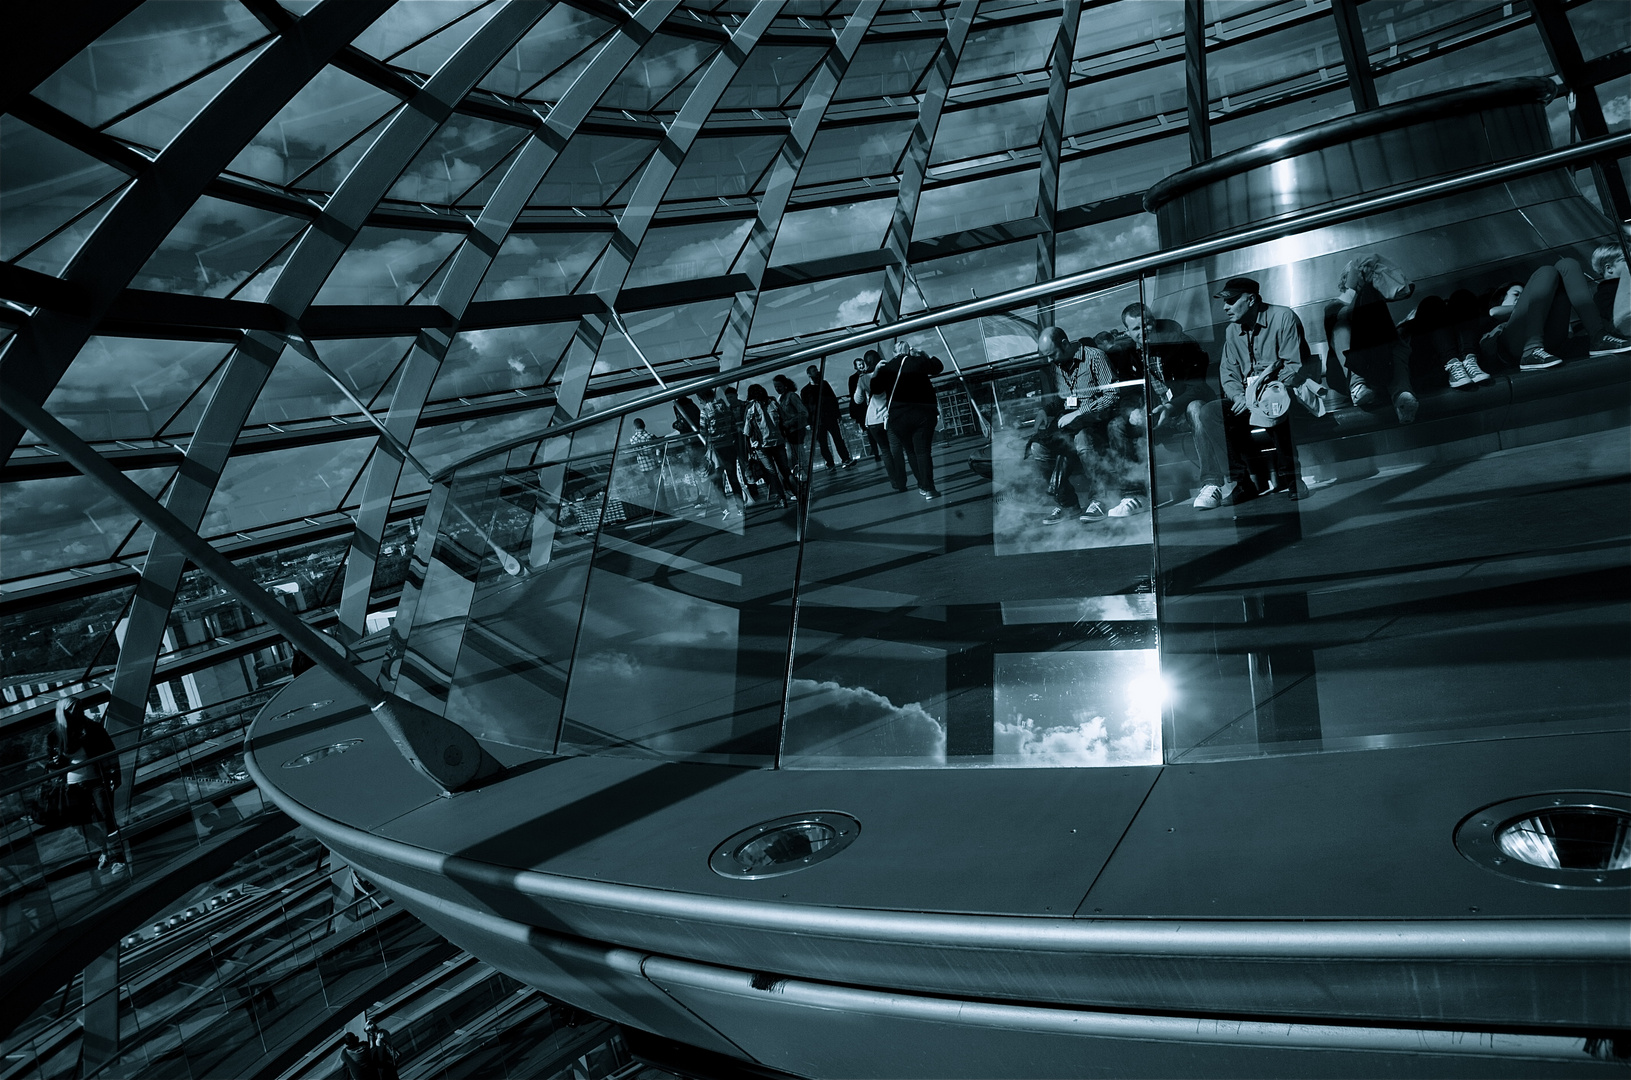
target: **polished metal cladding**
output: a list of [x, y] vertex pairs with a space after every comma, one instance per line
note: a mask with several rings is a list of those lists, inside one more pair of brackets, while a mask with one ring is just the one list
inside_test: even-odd
[[[1549, 80], [1527, 77], [1466, 88], [1326, 123], [1238, 150], [1169, 177], [1150, 189], [1145, 205], [1156, 214], [1162, 245], [1169, 248], [1339, 204], [1361, 196], [1422, 183], [1453, 172], [1533, 157], [1552, 149], [1545, 107], [1556, 91]], [[1375, 253], [1396, 264], [1417, 284], [1416, 295], [1470, 288], [1479, 293], [1507, 280], [1524, 278], [1534, 266], [1567, 255], [1586, 263], [1593, 242], [1612, 235], [1613, 224], [1582, 196], [1569, 171], [1560, 169], [1475, 192], [1428, 202], [1211, 256], [1157, 274], [1153, 299], [1162, 315], [1196, 327], [1219, 320], [1212, 294], [1219, 283], [1235, 275], [1256, 278], [1267, 302], [1298, 308], [1312, 337], [1319, 332], [1322, 305], [1336, 294], [1343, 266], [1356, 257]]]

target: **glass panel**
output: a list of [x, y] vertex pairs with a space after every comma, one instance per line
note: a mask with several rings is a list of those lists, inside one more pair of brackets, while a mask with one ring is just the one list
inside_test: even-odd
[[[441, 52], [442, 60], [473, 34], [491, 15], [490, 11], [477, 18], [465, 18], [484, 5], [488, 0], [416, 0], [415, 4], [395, 4], [353, 40], [354, 46], [376, 59], [391, 60], [423, 40], [435, 37], [444, 27], [448, 28], [450, 44]], [[426, 66], [403, 65], [422, 72], [432, 71], [440, 64], [438, 60]]]
[[855, 101], [875, 101], [889, 96], [909, 94], [917, 84], [939, 45], [944, 39], [942, 35], [883, 42], [866, 42], [858, 48], [835, 94], [834, 102]]
[[507, 124], [455, 114], [427, 143], [389, 191], [388, 197], [416, 203], [450, 204], [528, 135], [524, 130]]
[[238, 75], [260, 52], [257, 48], [161, 98], [152, 104], [108, 126], [107, 132], [119, 138], [154, 149], [162, 149]]
[[1035, 167], [980, 180], [938, 185], [924, 190], [913, 226], [912, 239], [918, 240], [1030, 217], [1036, 213], [1039, 174]]
[[287, 448], [282, 451], [233, 457], [225, 467], [199, 532], [212, 537], [337, 509], [374, 443], [365, 438], [339, 443]]
[[855, 127], [823, 127], [813, 139], [799, 175], [799, 188], [861, 178], [893, 176], [913, 127], [912, 120], [899, 120]]
[[539, 326], [463, 331], [453, 342], [432, 386], [429, 401], [441, 401], [499, 393], [525, 387], [539, 387], [545, 384], [575, 328], [576, 323], [559, 323]]
[[1089, 204], [1119, 195], [1141, 191], [1163, 177], [1188, 166], [1189, 153], [1186, 135], [1181, 135], [1092, 154], [1069, 157], [1061, 162], [1058, 205], [1065, 206]]
[[203, 195], [195, 203], [132, 282], [138, 288], [220, 297], [226, 296], [243, 283], [308, 223], [304, 220]]
[[732, 81], [719, 103], [720, 109], [774, 109], [782, 105], [826, 53], [822, 48], [760, 44], [753, 50]]
[[[358, 411], [323, 372], [291, 347], [284, 350], [246, 419], [245, 426], [358, 415]], [[320, 358], [364, 403], [369, 401], [399, 364], [413, 342], [410, 338], [325, 341], [316, 346]]]
[[536, 296], [564, 295], [574, 291], [609, 241], [611, 233], [555, 230], [547, 232], [512, 232], [507, 236], [475, 297], [476, 301], [509, 299]]
[[606, 108], [648, 111], [714, 53], [718, 46], [714, 43], [659, 33], [652, 37], [602, 96], [600, 104]]
[[954, 85], [963, 86], [988, 79], [1007, 79], [1018, 73], [1047, 68], [1051, 55], [1051, 50], [1059, 29], [1058, 4], [1039, 5], [1028, 10], [1029, 18], [1002, 26], [971, 30], [955, 73]]
[[727, 220], [649, 230], [643, 240], [624, 284], [628, 288], [716, 276], [726, 273], [740, 251], [753, 224], [751, 220], [731, 221]]
[[245, 7], [230, 0], [148, 0], [36, 87], [33, 95], [91, 126], [98, 126], [197, 73], [252, 42], [266, 37], [266, 29]]
[[[0, 679], [5, 681], [7, 694], [1, 704], [9, 704], [18, 699], [11, 684], [31, 676], [90, 666], [123, 615], [134, 588], [126, 588], [0, 615]], [[12, 771], [15, 750], [9, 743], [5, 745], [5, 766], [0, 772], [6, 787], [24, 778]]]
[[1352, 95], [1346, 87], [1339, 87], [1309, 98], [1215, 122], [1211, 130], [1214, 155], [1275, 137], [1291, 131], [1353, 112]]
[[[1095, 80], [1071, 88], [1067, 99], [1064, 132], [1067, 137], [1084, 137], [1092, 143], [1164, 126], [1162, 121], [1184, 123], [1186, 106], [1183, 68], [1181, 64], [1164, 64], [1152, 68]], [[1125, 169], [1125, 163], [1114, 163]]]
[[794, 339], [803, 334], [871, 323], [876, 318], [883, 282], [883, 274], [876, 273], [840, 279], [810, 283], [762, 292], [758, 301], [749, 338], [750, 345]]
[[947, 112], [942, 118], [929, 161], [931, 167], [948, 162], [1036, 146], [1046, 95], [1035, 95], [974, 108]]
[[1519, 27], [1498, 37], [1480, 40], [1452, 52], [1436, 53], [1415, 64], [1378, 74], [1376, 83], [1379, 100], [1384, 104], [1483, 81], [1526, 75], [1551, 75], [1552, 68], [1537, 30], [1531, 25]]
[[618, 138], [580, 133], [574, 136], [549, 169], [527, 202], [529, 206], [560, 207], [594, 207], [606, 203], [650, 155], [656, 144], [655, 140]]
[[1568, 19], [1580, 46], [1585, 59], [1589, 61], [1605, 55], [1631, 47], [1631, 23], [1621, 5], [1614, 0], [1587, 0], [1567, 8]]
[[522, 97], [532, 87], [571, 58], [586, 49], [606, 31], [608, 23], [568, 4], [556, 4], [482, 80], [480, 86], [491, 91], [513, 97]]
[[[0, 484], [0, 503], [6, 507], [0, 518], [0, 547], [4, 552], [4, 574], [7, 579], [32, 576], [68, 566], [83, 565], [103, 561], [112, 554], [135, 523], [135, 516], [95, 481], [85, 476], [73, 476]], [[125, 474], [150, 495], [157, 495], [175, 471], [167, 468], [135, 471]]]
[[702, 138], [697, 141], [686, 156], [665, 196], [665, 200], [727, 198], [745, 196], [753, 190], [784, 141], [780, 135], [757, 135], [722, 138]]
[[80, 437], [91, 441], [151, 438], [232, 350], [218, 342], [185, 342], [135, 338], [93, 337], [85, 344], [47, 400], [47, 409]]
[[130, 185], [131, 181], [108, 195], [64, 226], [51, 238], [15, 260], [18, 266], [55, 276], [62, 275], [89, 237], [111, 209], [119, 197]]
[[[617, 510], [607, 504], [606, 489], [617, 426], [614, 422], [541, 447], [529, 447], [456, 476], [413, 629], [414, 658], [403, 669], [418, 668], [419, 695], [446, 696], [446, 714], [482, 737], [550, 752], [555, 747], [596, 531]], [[495, 551], [505, 551], [525, 573], [508, 574]]]
[[1125, 218], [1100, 223], [1057, 235], [1056, 241], [1055, 262], [1056, 273], [1063, 276], [1125, 260], [1154, 251], [1159, 245], [1155, 215], [1144, 213]]
[[[290, 183], [394, 109], [398, 102], [392, 95], [333, 67], [325, 68], [284, 106], [228, 166], [230, 170], [280, 185]], [[347, 160], [320, 184], [313, 177], [306, 185], [332, 191], [367, 146], [357, 145]]]
[[[1624, 573], [1628, 536], [1621, 493], [1627, 486], [1624, 352], [1604, 317], [1618, 282], [1594, 283], [1583, 270], [1615, 231], [1561, 174], [1469, 194], [1184, 266], [1147, 280], [1147, 352], [1160, 360], [1174, 395], [1156, 422], [1157, 527], [1160, 537], [1163, 671], [1171, 689], [1169, 762], [1624, 729], [1628, 680], [1624, 602], [1607, 582]], [[1208, 371], [1217, 372], [1229, 402], [1248, 400], [1242, 372], [1267, 370], [1280, 357], [1288, 414], [1225, 412]], [[1228, 277], [1253, 278], [1267, 309], [1245, 292], [1215, 299]]]
[[[972, 368], [966, 383], [945, 363], [930, 401], [901, 408], [900, 392], [921, 393], [915, 381], [893, 389], [887, 426], [902, 447], [885, 469], [817, 484], [810, 497], [810, 520], [798, 585], [798, 624], [781, 761], [783, 767], [1079, 766], [1159, 763], [1161, 740], [1153, 597], [1148, 592], [1153, 557], [1146, 454], [1134, 416], [1143, 414], [1138, 384], [1116, 388], [1118, 374], [1089, 338], [1138, 293], [1127, 288], [1055, 307], [1050, 315], [1069, 335], [1059, 368], [1036, 357], [1034, 307], [943, 328], [948, 337], [1004, 339], [996, 355], [1013, 356], [1012, 338], [1030, 338], [1017, 359]], [[941, 357], [944, 345], [933, 331], [907, 343]], [[928, 454], [905, 452], [919, 424], [927, 427]], [[1102, 399], [1103, 406], [1060, 424], [1062, 416]], [[911, 484], [936, 496], [921, 500]]]
[[[1027, 285], [1035, 281], [1037, 254], [1035, 239], [922, 263], [913, 267], [907, 279], [901, 307], [903, 317], [930, 307], [941, 307], [997, 292]], [[1001, 319], [991, 317], [946, 325], [928, 336], [936, 354], [946, 360], [950, 370], [967, 369], [1035, 351], [1034, 331], [1013, 335], [1005, 334], [996, 325]]]
[[123, 184], [124, 174], [7, 114], [0, 117], [0, 185], [6, 196], [0, 203], [0, 258], [10, 260]]
[[783, 218], [775, 240], [769, 265], [779, 266], [878, 249], [882, 243], [894, 210], [895, 200], [891, 198], [788, 212]]
[[1224, 47], [1209, 48], [1207, 55], [1208, 89], [1213, 108], [1228, 113], [1256, 103], [1324, 83], [1344, 84], [1345, 69], [1336, 35], [1336, 20], [1326, 16]]
[[489, 20], [501, 9], [500, 5], [488, 2], [482, 5], [447, 28], [437, 33], [421, 43], [392, 56], [389, 61], [392, 65], [428, 75], [433, 74]]
[[[784, 383], [766, 377], [747, 386], [735, 408], [722, 392], [709, 391], [673, 409], [674, 426], [690, 430], [666, 439], [638, 440], [635, 422], [660, 430], [669, 426], [666, 408], [629, 419], [613, 468], [607, 509], [597, 539], [567, 693], [562, 749], [764, 766], [775, 758], [792, 610], [787, 591], [797, 561], [798, 505], [808, 479], [807, 423], [796, 427], [804, 402], [790, 369]], [[651, 684], [665, 687], [661, 696], [645, 691]]]
[[1182, 0], [1145, 0], [1140, 3], [1096, 7], [1082, 11], [1076, 37], [1075, 66], [1092, 71], [1162, 54], [1181, 57], [1183, 52], [1184, 6]]
[[[731, 300], [724, 299], [645, 311], [623, 313], [624, 322], [647, 359], [659, 368], [672, 361], [709, 357], [715, 352], [719, 336], [731, 307]], [[614, 329], [607, 332], [595, 365], [596, 376], [621, 371], [645, 371], [644, 365], [622, 334]]]
[[325, 281], [314, 302], [321, 304], [399, 304], [408, 302], [463, 238], [464, 234], [365, 227], [359, 231], [356, 238]]

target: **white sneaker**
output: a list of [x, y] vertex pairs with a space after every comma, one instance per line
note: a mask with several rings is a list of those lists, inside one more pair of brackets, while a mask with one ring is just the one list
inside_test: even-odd
[[1361, 377], [1350, 375], [1349, 381], [1351, 401], [1355, 407], [1364, 408], [1371, 406], [1375, 403], [1376, 397], [1375, 393]]
[[1219, 485], [1209, 484], [1202, 487], [1192, 504], [1195, 509], [1202, 510], [1208, 510], [1218, 508], [1222, 503], [1222, 490]]
[[1419, 407], [1419, 402], [1415, 396], [1408, 391], [1401, 391], [1394, 396], [1394, 406], [1400, 424], [1410, 424], [1415, 420]]
[[1141, 512], [1144, 508], [1143, 500], [1134, 496], [1129, 496], [1124, 498], [1107, 512], [1109, 517], [1126, 517]]
[[1451, 359], [1445, 363], [1444, 368], [1449, 378], [1449, 384], [1451, 388], [1461, 388], [1472, 384], [1474, 380], [1466, 369], [1462, 360], [1458, 359]]
[[1462, 368], [1474, 383], [1482, 383], [1490, 380], [1491, 376], [1478, 365], [1476, 354], [1469, 354], [1461, 360]]
[[1042, 524], [1047, 525], [1052, 525], [1060, 523], [1066, 519], [1066, 512], [1063, 508], [1057, 507], [1042, 519]]

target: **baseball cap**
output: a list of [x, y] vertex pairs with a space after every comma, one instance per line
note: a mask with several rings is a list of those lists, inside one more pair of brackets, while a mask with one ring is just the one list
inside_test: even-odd
[[1235, 277], [1228, 280], [1219, 292], [1213, 296], [1232, 302], [1244, 294], [1260, 294], [1260, 285], [1256, 280], [1244, 277]]

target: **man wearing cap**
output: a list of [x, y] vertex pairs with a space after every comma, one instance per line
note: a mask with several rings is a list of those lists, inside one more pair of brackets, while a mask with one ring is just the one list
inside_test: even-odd
[[1259, 493], [1249, 469], [1253, 426], [1263, 426], [1273, 439], [1274, 492], [1283, 492], [1293, 499], [1299, 498], [1297, 471], [1289, 424], [1285, 415], [1271, 421], [1251, 417], [1259, 390], [1276, 379], [1288, 389], [1308, 378], [1304, 367], [1312, 357], [1301, 321], [1291, 309], [1263, 302], [1257, 280], [1239, 276], [1228, 280], [1215, 296], [1223, 302], [1227, 319], [1220, 370], [1221, 384], [1227, 402], [1224, 417], [1232, 477], [1237, 481], [1235, 502]]

